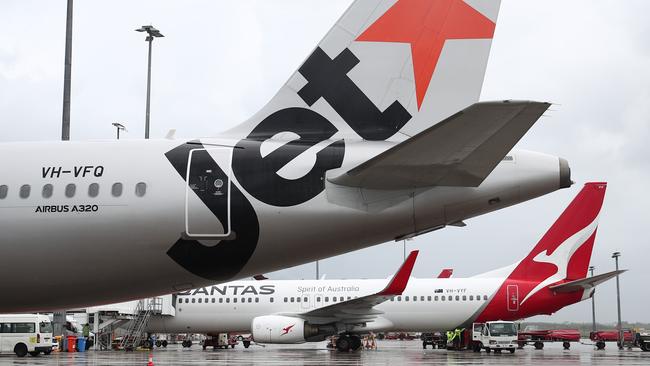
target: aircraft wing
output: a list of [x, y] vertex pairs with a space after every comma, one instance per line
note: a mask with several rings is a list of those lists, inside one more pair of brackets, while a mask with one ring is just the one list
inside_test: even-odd
[[550, 106], [550, 103], [526, 101], [478, 102], [377, 156], [339, 176], [328, 179], [334, 184], [372, 189], [395, 189], [440, 186], [478, 187], [505, 156]]
[[288, 315], [309, 319], [314, 324], [334, 322], [340, 322], [346, 324], [357, 324], [371, 321], [383, 313], [373, 308], [375, 306], [389, 300], [395, 296], [401, 295], [407, 285], [419, 251], [412, 251], [405, 261], [384, 289], [374, 294], [352, 299], [309, 311], [297, 314], [290, 314]]
[[569, 282], [556, 285], [550, 286], [549, 287], [552, 291], [560, 293], [566, 293], [571, 292], [580, 291], [593, 288], [602, 283], [614, 277], [627, 271], [628, 270], [620, 270], [618, 271], [614, 271], [603, 274]]

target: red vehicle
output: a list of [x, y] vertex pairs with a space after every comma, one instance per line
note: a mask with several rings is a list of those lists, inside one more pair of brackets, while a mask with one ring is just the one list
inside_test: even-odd
[[[598, 331], [590, 333], [590, 339], [595, 342], [597, 349], [601, 350], [605, 348], [606, 342], [619, 342], [619, 335], [617, 330], [606, 330], [604, 331]], [[635, 339], [634, 333], [631, 330], [627, 329], [623, 331], [623, 343], [631, 344], [634, 343]]]
[[558, 329], [556, 330], [539, 330], [519, 331], [518, 338], [519, 347], [522, 348], [526, 345], [532, 343], [536, 349], [544, 349], [544, 343], [553, 342], [563, 342], [564, 349], [570, 349], [570, 342], [579, 342], [581, 337], [579, 330], [575, 329]]

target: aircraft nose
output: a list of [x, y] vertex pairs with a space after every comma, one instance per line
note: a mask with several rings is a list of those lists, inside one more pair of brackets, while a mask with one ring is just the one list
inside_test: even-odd
[[567, 188], [571, 187], [574, 183], [571, 179], [571, 169], [567, 160], [563, 158], [559, 158], [560, 186], [560, 188]]

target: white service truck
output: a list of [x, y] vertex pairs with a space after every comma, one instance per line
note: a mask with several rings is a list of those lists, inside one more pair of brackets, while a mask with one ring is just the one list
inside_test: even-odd
[[517, 347], [518, 333], [517, 325], [513, 322], [509, 321], [493, 321], [484, 323], [474, 323], [472, 329], [472, 348], [474, 352], [480, 352], [482, 348], [489, 354], [492, 350], [496, 353], [500, 353], [504, 350], [508, 350], [510, 353], [514, 353]]

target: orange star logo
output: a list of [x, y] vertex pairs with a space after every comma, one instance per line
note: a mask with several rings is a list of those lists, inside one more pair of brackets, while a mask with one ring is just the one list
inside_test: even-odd
[[462, 0], [398, 0], [389, 10], [356, 39], [358, 41], [407, 43], [411, 44], [417, 100], [419, 109], [424, 99], [444, 45], [448, 39], [492, 39], [496, 24]]

